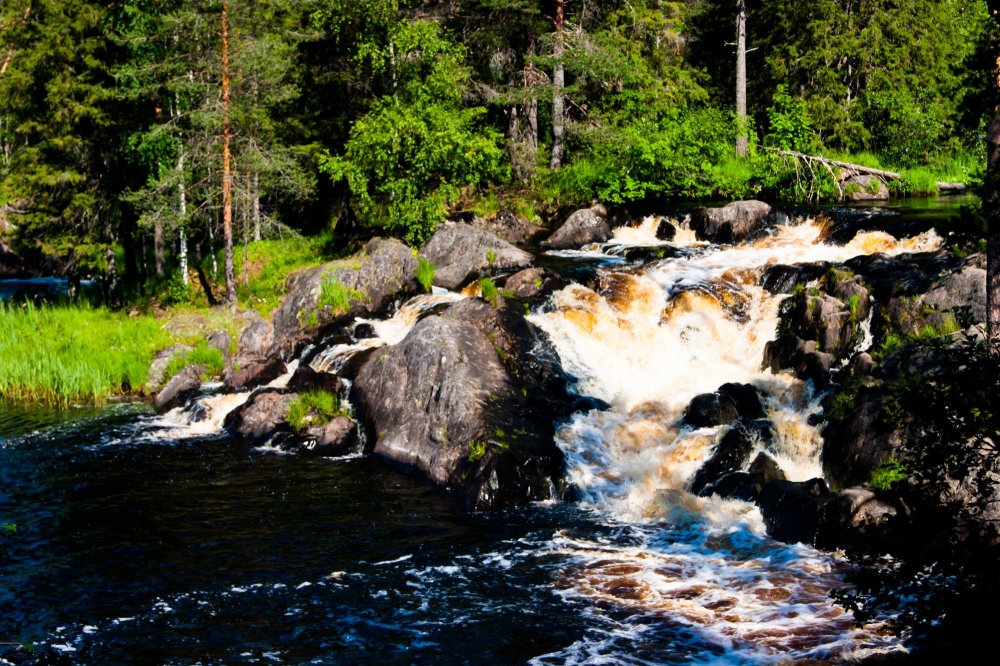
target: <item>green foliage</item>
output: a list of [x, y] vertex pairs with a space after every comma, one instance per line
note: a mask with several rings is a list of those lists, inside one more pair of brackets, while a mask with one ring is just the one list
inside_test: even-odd
[[909, 477], [909, 471], [907, 466], [894, 458], [891, 459], [874, 470], [868, 483], [869, 487], [881, 491], [890, 491], [895, 485], [904, 481]]
[[176, 355], [170, 360], [164, 373], [164, 377], [168, 379], [173, 377], [185, 367], [192, 365], [200, 365], [204, 367], [202, 377], [207, 378], [219, 375], [224, 367], [224, 357], [220, 350], [210, 345], [205, 340], [201, 340], [193, 350], [185, 353]]
[[237, 292], [240, 303], [256, 309], [266, 317], [279, 305], [285, 292], [285, 281], [293, 271], [322, 263], [326, 258], [325, 246], [330, 240], [329, 236], [305, 237], [293, 235], [286, 238], [250, 242], [244, 251], [235, 252], [235, 267], [237, 274], [244, 278], [238, 280]]
[[499, 134], [484, 124], [486, 109], [462, 105], [462, 90], [468, 85], [469, 71], [464, 63], [465, 51], [444, 37], [438, 24], [423, 21], [403, 22], [394, 27], [387, 47], [369, 50], [375, 72], [390, 71], [397, 83], [392, 93], [375, 101], [370, 111], [354, 123], [343, 156], [323, 156], [320, 168], [336, 182], [345, 178], [357, 202], [360, 216], [369, 224], [384, 226], [415, 244], [423, 243], [457, 200], [461, 189], [503, 177]]
[[892, 333], [888, 333], [879, 346], [877, 350], [874, 351], [872, 355], [874, 359], [879, 361], [883, 360], [903, 346], [905, 341], [902, 336]]
[[765, 137], [765, 145], [785, 150], [797, 151], [810, 154], [816, 149], [817, 139], [804, 100], [800, 98], [793, 98], [789, 93], [786, 85], [779, 84], [774, 94], [772, 106], [767, 109], [769, 132]]
[[487, 450], [487, 443], [483, 440], [477, 440], [469, 441], [467, 459], [471, 463], [475, 463], [482, 459], [485, 455]]
[[419, 256], [417, 270], [417, 279], [426, 293], [431, 293], [436, 270], [435, 264]]
[[498, 305], [498, 290], [496, 285], [492, 279], [488, 277], [484, 277], [479, 280], [479, 282], [482, 298], [495, 307]]
[[30, 304], [18, 307], [0, 304], [0, 400], [34, 402], [63, 407], [79, 402], [102, 404], [113, 396], [138, 390], [145, 384], [152, 359], [156, 352], [170, 344], [171, 338], [155, 319], [147, 317], [132, 317], [86, 306], [38, 308]]
[[302, 393], [290, 404], [287, 416], [287, 420], [292, 429], [301, 433], [316, 425], [324, 425], [334, 418], [341, 416], [350, 416], [350, 411], [342, 407], [337, 396], [325, 391], [319, 390]]
[[17, 529], [16, 524], [10, 523], [2, 523], [0, 526], [0, 533], [7, 534], [11, 534], [16, 533]]
[[844, 419], [847, 415], [851, 413], [857, 405], [858, 393], [856, 387], [846, 387], [834, 395], [829, 408], [829, 413], [832, 418], [839, 421]]

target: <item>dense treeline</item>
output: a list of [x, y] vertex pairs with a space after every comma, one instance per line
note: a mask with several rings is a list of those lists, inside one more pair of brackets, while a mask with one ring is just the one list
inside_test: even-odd
[[[618, 202], [655, 197], [702, 198], [756, 195], [795, 198], [835, 195], [829, 173], [804, 173], [768, 147], [840, 155], [912, 171], [911, 188], [940, 175], [969, 180], [982, 158], [988, 81], [988, 15], [983, 0], [856, 0], [707, 2], [703, 0], [119, 0], [9, 0], [0, 9], [0, 241], [69, 275], [101, 274], [112, 297], [152, 282], [185, 290], [189, 273], [210, 271], [223, 245], [223, 117], [231, 128], [232, 234], [236, 243], [360, 222], [419, 243], [442, 218], [465, 207], [485, 212], [505, 204], [530, 217], [545, 207], [597, 199]], [[745, 10], [748, 119], [736, 115], [736, 15]], [[222, 7], [228, 9], [231, 92], [222, 96]], [[735, 144], [742, 133], [750, 138], [747, 158], [737, 157]]]

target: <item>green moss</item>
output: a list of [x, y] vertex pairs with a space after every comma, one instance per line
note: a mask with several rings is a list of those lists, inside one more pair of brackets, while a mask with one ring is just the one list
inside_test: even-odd
[[850, 295], [848, 301], [849, 310], [850, 310], [851, 319], [856, 322], [860, 320], [861, 316], [861, 300], [860, 295], [855, 293]]
[[351, 412], [341, 406], [338, 397], [326, 391], [318, 390], [303, 393], [289, 405], [287, 420], [292, 429], [300, 433], [315, 425], [324, 425], [334, 418], [340, 416], [349, 416]]

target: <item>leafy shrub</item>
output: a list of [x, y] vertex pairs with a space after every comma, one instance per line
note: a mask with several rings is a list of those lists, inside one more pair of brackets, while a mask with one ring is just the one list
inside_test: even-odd
[[788, 93], [787, 85], [779, 84], [775, 92], [771, 104], [767, 111], [769, 131], [764, 140], [766, 145], [780, 149], [811, 153], [818, 142], [804, 99], [794, 98]]
[[890, 490], [893, 486], [907, 479], [909, 475], [908, 469], [905, 465], [894, 458], [873, 470], [868, 485], [875, 490], [886, 491]]

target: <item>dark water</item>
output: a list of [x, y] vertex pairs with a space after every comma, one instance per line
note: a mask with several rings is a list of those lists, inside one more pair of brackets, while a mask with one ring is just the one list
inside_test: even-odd
[[80, 412], [55, 419], [53, 413], [8, 409], [0, 419], [0, 522], [16, 524], [16, 531], [0, 539], [0, 643], [25, 643], [32, 649], [0, 644], [0, 663], [145, 664], [316, 663], [520, 663], [574, 646], [624, 641], [618, 649], [659, 662], [681, 655], [722, 653], [724, 649], [670, 624], [642, 626], [643, 620], [613, 608], [599, 609], [560, 594], [559, 578], [569, 559], [550, 546], [555, 532], [624, 543], [635, 540], [628, 528], [603, 526], [572, 506], [556, 505], [489, 517], [460, 514], [456, 501], [371, 459], [318, 460], [254, 451], [227, 439], [177, 441], [149, 439], [135, 408], [118, 408], [109, 413]]

